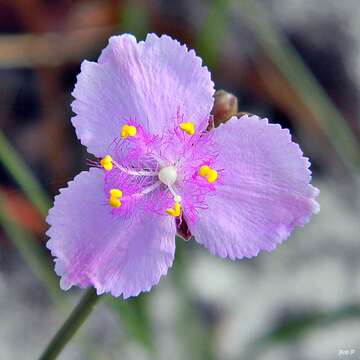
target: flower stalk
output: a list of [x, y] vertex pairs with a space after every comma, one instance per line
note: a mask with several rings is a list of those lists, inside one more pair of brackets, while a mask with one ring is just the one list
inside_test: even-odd
[[100, 300], [101, 296], [98, 296], [94, 288], [89, 288], [85, 293], [78, 304], [64, 323], [54, 336], [45, 350], [39, 358], [39, 360], [51, 360], [56, 359], [61, 352], [67, 344], [86, 320], [94, 308], [97, 302]]

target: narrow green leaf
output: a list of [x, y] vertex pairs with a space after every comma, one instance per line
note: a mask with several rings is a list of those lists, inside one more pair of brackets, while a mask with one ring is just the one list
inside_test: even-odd
[[149, 23], [148, 14], [147, 10], [146, 5], [141, 2], [131, 0], [127, 1], [121, 13], [121, 28], [123, 32], [131, 33], [139, 39], [143, 39], [148, 31], [149, 27]]
[[50, 201], [48, 195], [42, 188], [40, 184], [32, 172], [19, 156], [15, 150], [8, 141], [2, 131], [0, 131], [0, 161], [13, 179], [29, 199], [36, 207], [43, 216], [45, 216], [50, 206]]
[[50, 259], [47, 258], [45, 252], [32, 236], [32, 235], [24, 230], [7, 216], [4, 206], [4, 195], [0, 192], [0, 224], [6, 233], [8, 238], [26, 262], [33, 273], [40, 281], [47, 291], [53, 302], [58, 304], [62, 302], [63, 297], [58, 284], [58, 280], [52, 269], [52, 265]]
[[212, 0], [208, 7], [207, 14], [196, 36], [196, 40], [195, 47], [197, 52], [202, 58], [207, 66], [212, 69], [215, 68], [217, 63], [219, 54], [221, 50], [222, 42], [227, 30], [226, 22], [227, 20], [228, 0]]
[[260, 45], [299, 97], [313, 114], [319, 126], [327, 137], [343, 164], [352, 172], [357, 172], [360, 166], [360, 148], [356, 139], [347, 122], [302, 59], [295, 48], [291, 45], [285, 36], [267, 19], [265, 7], [255, 0], [240, 0], [238, 3], [242, 10], [242, 15], [247, 22], [250, 29], [252, 29]]

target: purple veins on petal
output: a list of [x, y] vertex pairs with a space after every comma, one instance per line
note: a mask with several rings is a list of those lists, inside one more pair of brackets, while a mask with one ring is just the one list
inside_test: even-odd
[[111, 292], [115, 297], [122, 294], [125, 298], [148, 290], [159, 281], [160, 277], [166, 274], [173, 261], [175, 246], [174, 238], [175, 230], [175, 225], [169, 217], [156, 215], [139, 211], [131, 217], [121, 217], [115, 216], [109, 211], [109, 207], [103, 204], [103, 175], [101, 170], [93, 168], [88, 172], [82, 172], [56, 197], [54, 207], [50, 210], [47, 221], [51, 226], [47, 234], [50, 238], [47, 245], [55, 258], [57, 275], [62, 276], [61, 285], [63, 289], [67, 289], [74, 285], [82, 287], [92, 286], [96, 287], [98, 293]]
[[221, 147], [217, 160], [224, 168], [221, 185], [217, 186], [215, 196], [207, 199], [208, 208], [204, 212], [199, 212], [197, 220], [194, 224], [190, 224], [190, 230], [197, 241], [205, 246], [215, 255], [232, 259], [256, 256], [260, 250], [271, 251], [280, 243], [287, 238], [295, 226], [303, 226], [309, 219], [311, 215], [319, 210], [319, 205], [314, 199], [319, 194], [318, 190], [309, 184], [311, 178], [308, 159], [304, 157], [298, 145], [292, 142], [289, 131], [256, 116], [244, 116], [239, 119], [234, 117], [214, 131], [214, 140], [221, 144], [227, 144]]
[[162, 134], [165, 129], [171, 129], [178, 110], [182, 112], [186, 121], [192, 121], [197, 127], [201, 121], [209, 116], [213, 103], [214, 86], [208, 69], [202, 65], [201, 59], [197, 57], [194, 51], [165, 35], [158, 37], [154, 34], [149, 34], [145, 41], [137, 43], [134, 36], [126, 34], [111, 37], [108, 45], [103, 51], [98, 62], [83, 61], [73, 94], [75, 98], [72, 108], [76, 115], [72, 120], [78, 137], [83, 145], [87, 146], [89, 152], [99, 157], [105, 155], [108, 146], [118, 134], [122, 123], [131, 118], [142, 124], [151, 134]]

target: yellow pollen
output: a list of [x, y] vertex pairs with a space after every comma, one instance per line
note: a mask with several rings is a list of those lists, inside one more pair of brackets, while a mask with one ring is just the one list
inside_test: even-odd
[[109, 199], [109, 201], [108, 201], [110, 206], [114, 208], [119, 208], [121, 206], [121, 202], [118, 200], [119, 199], [113, 196], [112, 195]]
[[111, 206], [114, 208], [118, 208], [120, 207], [122, 203], [119, 200], [123, 195], [122, 191], [120, 189], [114, 188], [109, 191], [109, 193], [110, 197], [108, 202], [110, 206]]
[[121, 138], [134, 137], [136, 135], [137, 131], [136, 127], [132, 125], [131, 125], [126, 124], [122, 126], [120, 134]]
[[199, 175], [203, 177], [208, 177], [206, 176], [210, 173], [208, 172], [212, 169], [209, 166], [205, 165], [204, 165], [200, 167], [199, 170]]
[[112, 157], [109, 155], [107, 155], [100, 160], [100, 164], [106, 171], [110, 171], [113, 167], [112, 161]]
[[218, 177], [218, 174], [216, 170], [212, 169], [208, 166], [206, 165], [204, 165], [199, 168], [199, 172], [198, 172], [200, 176], [206, 178], [209, 183], [212, 183], [216, 181]]
[[121, 190], [116, 188], [114, 188], [109, 191], [110, 197], [121, 198], [123, 194]]
[[189, 135], [193, 135], [195, 132], [195, 127], [193, 123], [191, 122], [183, 122], [179, 124], [180, 129], [187, 133]]
[[177, 202], [175, 202], [172, 208], [169, 208], [165, 210], [166, 213], [171, 216], [176, 217], [180, 216], [181, 208], [180, 204]]

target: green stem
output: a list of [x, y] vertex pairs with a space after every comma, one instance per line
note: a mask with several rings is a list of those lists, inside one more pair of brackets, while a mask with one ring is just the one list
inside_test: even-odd
[[56, 359], [66, 345], [85, 321], [90, 314], [94, 307], [101, 297], [102, 296], [97, 296], [95, 289], [89, 288], [85, 293], [79, 303], [72, 312], [68, 318], [62, 326], [57, 332], [45, 350], [40, 357], [39, 360], [49, 360]]

